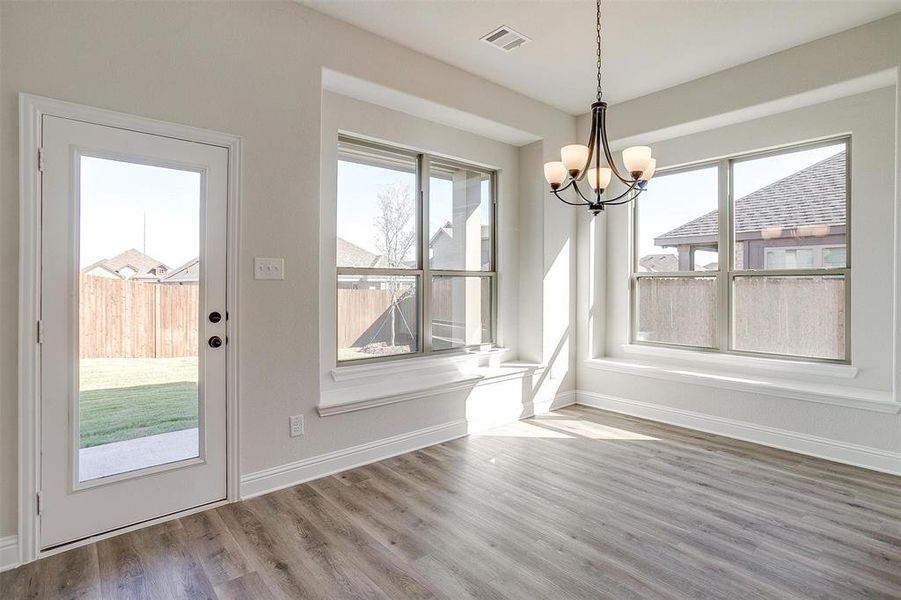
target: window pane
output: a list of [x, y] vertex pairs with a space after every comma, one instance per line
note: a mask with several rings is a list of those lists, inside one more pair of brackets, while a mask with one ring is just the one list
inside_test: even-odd
[[809, 248], [783, 249], [779, 249], [767, 248], [765, 252], [765, 267], [768, 269], [798, 269], [815, 268], [815, 255], [814, 250]]
[[366, 275], [339, 275], [337, 292], [338, 356], [339, 361], [369, 358], [417, 352], [419, 348], [418, 331], [418, 276]]
[[846, 342], [845, 287], [844, 277], [840, 275], [820, 276], [790, 276], [736, 277], [734, 281], [733, 347], [738, 350], [830, 359], [844, 359]]
[[664, 272], [702, 270], [712, 270], [709, 265], [718, 263], [717, 253], [718, 243], [718, 171], [716, 167], [706, 167], [700, 169], [655, 177], [636, 202], [638, 241], [638, 261], [637, 270], [643, 272]]
[[417, 268], [418, 244], [417, 228], [416, 177], [417, 161], [414, 157], [341, 142], [339, 148], [337, 191], [337, 267]]
[[637, 340], [701, 347], [713, 347], [716, 342], [716, 277], [641, 277], [636, 280], [637, 302]]
[[491, 177], [486, 173], [431, 163], [429, 185], [429, 246], [430, 265], [432, 269], [479, 271], [491, 270], [491, 214], [492, 200]]
[[431, 301], [432, 318], [431, 327], [433, 349], [437, 350], [492, 343], [491, 300], [491, 277], [435, 276], [432, 278]]
[[[794, 151], [757, 159], [738, 161], [733, 164], [735, 232], [735, 269], [845, 268], [846, 264], [845, 254], [846, 236], [846, 145], [841, 143], [824, 147]], [[828, 260], [823, 246], [830, 246]]]
[[844, 268], [847, 264], [846, 251], [846, 247], [837, 247], [833, 248], [823, 248], [823, 262], [822, 266], [825, 268]]

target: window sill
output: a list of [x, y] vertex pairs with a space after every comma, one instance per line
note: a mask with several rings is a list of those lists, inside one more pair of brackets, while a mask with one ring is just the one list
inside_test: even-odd
[[601, 358], [584, 360], [582, 364], [585, 368], [641, 376], [675, 382], [766, 395], [892, 414], [901, 412], [901, 403], [895, 400], [891, 392], [797, 379], [788, 379], [748, 374], [747, 369], [728, 371], [678, 365], [673, 362], [665, 363], [659, 361], [652, 363], [630, 360]]
[[476, 365], [485, 360], [500, 359], [509, 349], [501, 347], [491, 347], [487, 349], [476, 348], [455, 353], [406, 358], [377, 362], [336, 367], [330, 370], [331, 378], [336, 382], [370, 379], [386, 376], [408, 374], [415, 371], [435, 369], [455, 365], [463, 366], [470, 365]]
[[786, 373], [793, 378], [800, 376], [805, 378], [852, 379], [858, 375], [859, 369], [853, 365], [799, 360], [788, 360], [693, 350], [641, 344], [623, 344], [621, 348], [624, 354], [647, 359], [689, 363], [693, 366], [702, 365], [741, 372], [752, 371], [767, 375], [779, 376]]
[[[335, 388], [322, 391], [317, 410], [322, 417], [368, 409], [411, 400], [464, 390], [470, 390], [478, 385], [518, 379], [541, 374], [543, 366], [531, 363], [509, 362], [490, 365], [460, 365], [458, 361], [445, 361], [440, 369], [433, 366], [428, 373], [422, 373], [420, 369], [414, 370], [411, 378], [410, 371], [405, 371], [403, 376], [392, 369], [390, 376], [383, 372], [384, 378], [375, 376], [365, 383]], [[501, 353], [492, 351], [493, 356]]]

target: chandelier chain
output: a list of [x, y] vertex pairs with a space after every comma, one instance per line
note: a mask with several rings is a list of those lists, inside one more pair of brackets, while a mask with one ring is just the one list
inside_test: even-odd
[[601, 0], [596, 0], [596, 32], [597, 54], [597, 100], [599, 103], [602, 99], [603, 94], [602, 87], [602, 73], [601, 44]]

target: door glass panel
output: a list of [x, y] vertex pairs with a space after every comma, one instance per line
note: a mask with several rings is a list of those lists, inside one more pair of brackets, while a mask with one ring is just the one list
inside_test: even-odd
[[79, 400], [78, 407], [79, 481], [85, 481], [192, 458], [199, 456], [198, 431], [198, 342], [201, 173], [84, 156], [80, 158], [79, 241]]

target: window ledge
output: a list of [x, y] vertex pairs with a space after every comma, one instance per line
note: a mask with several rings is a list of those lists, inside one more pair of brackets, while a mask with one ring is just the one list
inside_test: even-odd
[[685, 349], [639, 344], [625, 344], [620, 347], [624, 354], [647, 359], [684, 362], [689, 363], [693, 366], [706, 365], [715, 368], [729, 369], [743, 372], [750, 371], [777, 376], [788, 374], [792, 379], [800, 376], [804, 378], [853, 379], [858, 375], [859, 369], [853, 365], [799, 360], [788, 360]]
[[375, 385], [371, 381], [364, 384], [343, 387], [322, 391], [317, 410], [322, 417], [368, 409], [462, 390], [470, 390], [479, 385], [529, 377], [540, 373], [543, 367], [537, 364], [513, 362], [490, 366], [473, 366], [464, 369], [454, 368], [439, 370], [427, 373], [415, 373], [414, 377], [393, 376]]
[[341, 366], [331, 369], [330, 374], [333, 381], [337, 382], [376, 378], [386, 376], [406, 374], [416, 371], [452, 366], [478, 365], [481, 360], [499, 359], [510, 350], [502, 347], [491, 347], [486, 349], [475, 348], [456, 353], [407, 358], [402, 358], [394, 360], [345, 366]]
[[893, 414], [901, 412], [901, 404], [893, 396], [892, 392], [819, 382], [758, 376], [742, 371], [715, 371], [704, 368], [680, 366], [675, 364], [649, 363], [620, 359], [599, 358], [582, 361], [583, 366], [590, 369], [643, 376], [668, 381], [726, 389], [742, 392], [767, 395]]

